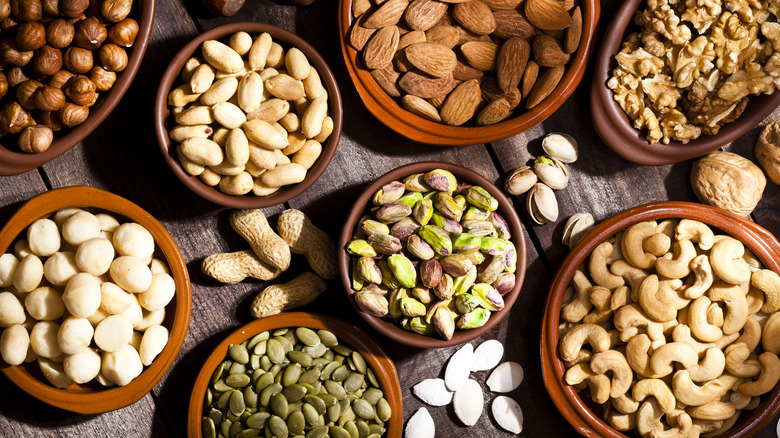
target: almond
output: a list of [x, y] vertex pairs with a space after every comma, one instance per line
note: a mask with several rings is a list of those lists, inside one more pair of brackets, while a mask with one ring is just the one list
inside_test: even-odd
[[481, 79], [484, 75], [482, 71], [477, 70], [469, 66], [458, 60], [455, 67], [453, 71], [453, 78], [457, 80], [462, 80], [464, 81], [472, 79]]
[[482, 81], [481, 85], [482, 89], [482, 96], [485, 101], [490, 102], [502, 98], [506, 100], [512, 110], [519, 105], [522, 96], [520, 92], [517, 88], [513, 89], [506, 93], [501, 90], [496, 79], [491, 76], [485, 76]]
[[460, 26], [455, 26], [455, 28], [458, 32], [458, 45], [464, 44], [468, 42], [477, 41], [489, 42], [493, 42], [489, 35], [483, 35], [477, 34], [466, 29]]
[[480, 0], [484, 3], [493, 11], [504, 10], [512, 10], [518, 7], [523, 0]]
[[581, 9], [578, 5], [573, 11], [571, 15], [571, 24], [565, 31], [563, 42], [563, 51], [569, 54], [573, 53], [577, 48], [581, 39], [582, 25], [582, 16]]
[[407, 60], [421, 71], [435, 77], [442, 77], [451, 74], [457, 63], [455, 53], [450, 49], [444, 45], [432, 43], [417, 43], [409, 46], [404, 50]]
[[453, 26], [447, 25], [437, 25], [425, 32], [427, 42], [441, 44], [451, 49], [457, 45], [459, 36], [457, 29]]
[[372, 76], [383, 90], [389, 95], [393, 97], [401, 97], [401, 91], [398, 85], [398, 80], [401, 74], [390, 67], [386, 67], [388, 68], [372, 70], [371, 73]]
[[508, 101], [504, 98], [500, 98], [493, 101], [483, 108], [477, 117], [476, 122], [477, 125], [482, 126], [494, 124], [506, 119], [511, 114], [511, 109]]
[[528, 39], [534, 34], [534, 27], [519, 13], [515, 10], [498, 10], [493, 13], [496, 23], [496, 28], [492, 35], [504, 39], [508, 39], [516, 36]]
[[568, 27], [571, 23], [571, 19], [563, 4], [556, 0], [527, 0], [525, 3], [525, 15], [528, 21], [536, 27], [543, 30], [562, 30]]
[[404, 13], [404, 20], [411, 29], [424, 31], [431, 28], [447, 13], [448, 5], [437, 0], [412, 0], [409, 4]]
[[535, 62], [540, 66], [545, 67], [555, 67], [564, 65], [569, 61], [570, 55], [564, 52], [558, 40], [546, 34], [538, 34], [533, 41], [533, 53]]
[[[397, 26], [388, 26], [381, 29], [374, 34], [365, 45], [363, 51], [363, 58], [366, 68], [371, 69], [381, 69], [389, 66], [392, 62], [399, 40], [399, 32]], [[389, 2], [395, 0], [387, 0]]]
[[525, 69], [530, 53], [530, 47], [528, 43], [525, 39], [518, 37], [514, 37], [507, 40], [501, 47], [498, 52], [496, 65], [497, 79], [500, 87], [502, 91], [507, 92], [513, 89], [517, 88]]
[[401, 50], [412, 44], [426, 42], [426, 35], [424, 31], [415, 30], [407, 33], [400, 37], [399, 42], [397, 47], [397, 51]]
[[440, 97], [436, 97], [428, 99], [427, 101], [438, 110], [440, 110], [446, 96], [438, 96]]
[[424, 99], [413, 95], [407, 94], [402, 97], [401, 101], [403, 106], [408, 110], [414, 114], [431, 121], [441, 123], [441, 118], [436, 108]]
[[414, 72], [408, 72], [403, 75], [399, 82], [399, 87], [406, 92], [425, 99], [442, 96], [448, 94], [455, 86], [453, 78], [451, 75], [440, 78], [434, 78]]
[[527, 63], [526, 67], [521, 83], [521, 92], [523, 96], [527, 96], [530, 92], [534, 85], [538, 77], [539, 69], [539, 65], [534, 61], [532, 60]]
[[393, 60], [393, 66], [397, 72], [404, 73], [410, 71], [415, 70], [415, 66], [408, 60], [405, 51], [401, 50], [402, 51], [397, 51], [395, 56]]
[[352, 28], [350, 32], [350, 43], [355, 49], [359, 51], [363, 49], [366, 43], [370, 38], [376, 31], [376, 29], [368, 29], [362, 26], [362, 25], [365, 20], [366, 16], [362, 16], [353, 22]]
[[498, 49], [498, 45], [491, 42], [474, 41], [463, 44], [461, 47], [461, 52], [471, 66], [477, 70], [486, 71], [490, 71], [495, 69], [495, 62]]
[[409, 0], [385, 0], [377, 10], [372, 13], [364, 23], [364, 27], [368, 28], [379, 29], [389, 26], [395, 26], [400, 20], [409, 3]]
[[354, 17], [359, 17], [369, 10], [371, 8], [371, 4], [370, 0], [353, 0], [352, 5], [352, 13]]
[[473, 117], [476, 110], [482, 100], [482, 96], [479, 81], [475, 79], [464, 82], [457, 86], [447, 97], [440, 111], [440, 115], [443, 121], [452, 126], [459, 126]]
[[540, 75], [531, 91], [527, 97], [525, 105], [527, 109], [531, 109], [537, 105], [551, 93], [560, 81], [564, 73], [565, 69], [563, 66], [559, 66], [548, 69]]
[[486, 4], [478, 0], [472, 0], [466, 2], [457, 4], [453, 9], [453, 18], [462, 26], [466, 29], [474, 33], [481, 35], [487, 35], [493, 32], [496, 27], [496, 22], [492, 12]]

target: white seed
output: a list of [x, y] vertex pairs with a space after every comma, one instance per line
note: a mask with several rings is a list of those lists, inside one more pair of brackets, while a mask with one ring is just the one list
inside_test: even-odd
[[457, 391], [468, 379], [473, 361], [473, 354], [474, 350], [472, 344], [466, 344], [454, 353], [450, 359], [445, 371], [445, 378], [444, 378], [447, 388], [452, 391]]
[[435, 426], [432, 418], [426, 408], [423, 407], [417, 410], [410, 418], [407, 423], [405, 430], [405, 438], [435, 438]]
[[476, 424], [482, 412], [484, 402], [482, 389], [478, 382], [468, 378], [464, 385], [459, 388], [455, 393], [453, 397], [453, 407], [456, 415], [464, 425], [469, 426]]
[[504, 349], [503, 345], [500, 341], [494, 340], [488, 340], [481, 344], [475, 349], [473, 363], [471, 369], [472, 372], [482, 371], [491, 369], [498, 365], [503, 355]]
[[524, 372], [522, 367], [519, 363], [513, 362], [504, 362], [493, 371], [489, 377], [486, 383], [492, 392], [504, 393], [509, 392], [517, 388], [524, 378]]
[[500, 427], [512, 433], [518, 434], [522, 431], [523, 421], [523, 413], [520, 407], [516, 401], [506, 396], [498, 396], [493, 401], [491, 407], [492, 413], [494, 418]]
[[413, 393], [425, 403], [431, 406], [444, 406], [450, 403], [453, 397], [453, 393], [447, 389], [443, 379], [436, 378], [423, 380], [413, 387]]

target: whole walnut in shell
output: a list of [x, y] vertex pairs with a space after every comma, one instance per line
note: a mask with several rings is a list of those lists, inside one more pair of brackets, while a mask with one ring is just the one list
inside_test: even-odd
[[761, 198], [766, 184], [766, 179], [761, 169], [749, 160], [739, 155], [728, 152], [716, 151], [705, 156], [694, 163], [691, 176], [692, 187], [698, 198], [705, 203], [742, 216], [748, 216], [754, 209]]
[[776, 184], [780, 184], [780, 121], [775, 121], [770, 123], [764, 128], [755, 145], [754, 153], [757, 159], [771, 180]]

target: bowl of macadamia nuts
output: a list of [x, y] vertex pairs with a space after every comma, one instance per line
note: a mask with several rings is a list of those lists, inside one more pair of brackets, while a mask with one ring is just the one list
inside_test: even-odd
[[21, 207], [0, 231], [0, 371], [26, 392], [45, 403], [74, 412], [89, 414], [112, 411], [134, 403], [150, 391], [172, 364], [185, 338], [191, 312], [191, 290], [185, 263], [178, 247], [163, 226], [142, 208], [119, 196], [87, 186], [76, 186], [49, 191], [33, 198]]
[[660, 202], [635, 207], [611, 217], [595, 227], [570, 252], [553, 279], [545, 307], [541, 338], [541, 358], [545, 385], [558, 409], [577, 430], [589, 437], [713, 436], [747, 437], [764, 427], [780, 410], [780, 276], [780, 243], [767, 230], [742, 217], [708, 206], [684, 202]]
[[0, 30], [0, 61], [4, 65], [0, 75], [0, 175], [15, 175], [31, 170], [64, 153], [87, 136], [107, 117], [125, 93], [137, 71], [148, 43], [154, 15], [154, 0], [59, 0], [0, 1]]
[[234, 208], [261, 208], [283, 203], [303, 192], [321, 176], [333, 157], [340, 137], [342, 122], [342, 104], [335, 78], [322, 57], [303, 39], [287, 31], [267, 24], [244, 22], [217, 27], [196, 37], [175, 56], [165, 72], [157, 93], [155, 105], [155, 122], [158, 141], [166, 161], [176, 175], [188, 188], [209, 201]]

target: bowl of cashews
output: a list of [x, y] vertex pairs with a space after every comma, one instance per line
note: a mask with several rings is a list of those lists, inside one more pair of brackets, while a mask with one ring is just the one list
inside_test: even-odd
[[635, 207], [607, 219], [588, 233], [567, 256], [553, 280], [546, 304], [541, 337], [543, 378], [547, 389], [561, 414], [582, 434], [589, 437], [662, 436], [692, 437], [707, 436], [740, 437], [755, 434], [780, 410], [780, 284], [780, 244], [770, 232], [752, 222], [713, 207], [683, 202], [660, 202]]

